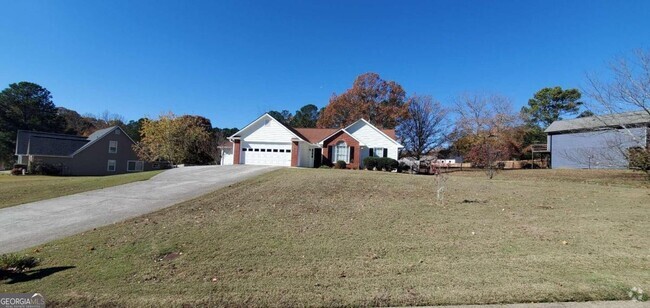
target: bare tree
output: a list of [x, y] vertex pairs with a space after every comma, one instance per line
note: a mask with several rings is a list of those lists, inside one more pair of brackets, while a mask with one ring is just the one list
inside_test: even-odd
[[493, 177], [498, 167], [497, 160], [508, 159], [521, 149], [522, 138], [513, 138], [520, 135], [516, 132], [516, 128], [520, 126], [521, 118], [513, 111], [511, 102], [509, 98], [499, 95], [471, 94], [464, 94], [455, 99], [455, 111], [458, 115], [453, 135], [454, 147], [476, 166], [484, 168], [489, 178]]
[[416, 96], [409, 98], [408, 117], [401, 122], [397, 128], [397, 134], [404, 144], [407, 151], [413, 155], [418, 160], [432, 150], [440, 146], [446, 141], [448, 130], [447, 116], [448, 112], [439, 102], [433, 100], [432, 96]]
[[622, 57], [609, 64], [610, 72], [613, 77], [607, 81], [603, 81], [593, 74], [587, 76], [588, 87], [584, 90], [597, 104], [590, 104], [589, 107], [597, 114], [612, 114], [624, 112], [642, 110], [650, 116], [650, 50], [636, 50], [633, 57], [629, 58]]
[[[609, 70], [612, 77], [604, 82], [594, 74], [587, 75], [587, 87], [584, 91], [595, 102], [588, 105], [592, 112], [598, 115], [593, 117], [601, 122], [599, 129], [606, 127], [613, 131], [627, 135], [627, 138], [618, 138], [620, 142], [612, 141], [606, 147], [612, 147], [633, 166], [639, 165], [632, 160], [639, 158], [648, 157], [650, 153], [650, 144], [646, 141], [648, 133], [640, 133], [640, 131], [647, 130], [647, 124], [650, 120], [650, 50], [635, 50], [633, 57], [621, 57], [610, 63]], [[650, 171], [645, 164], [640, 164], [641, 167], [636, 166], [650, 175]], [[633, 153], [629, 149], [634, 149]]]

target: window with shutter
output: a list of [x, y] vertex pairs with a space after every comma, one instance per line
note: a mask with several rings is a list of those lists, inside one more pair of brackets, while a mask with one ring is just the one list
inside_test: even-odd
[[339, 141], [334, 148], [334, 158], [333, 162], [339, 161], [343, 161], [347, 163], [349, 163], [349, 150], [348, 152], [349, 147], [347, 145], [344, 141]]

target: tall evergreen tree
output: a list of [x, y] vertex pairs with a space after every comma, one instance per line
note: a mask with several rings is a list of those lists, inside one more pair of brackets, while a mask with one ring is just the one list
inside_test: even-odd
[[13, 153], [14, 153], [16, 136], [18, 130], [31, 130], [60, 133], [65, 131], [66, 127], [65, 119], [58, 114], [56, 106], [53, 102], [51, 93], [45, 88], [37, 84], [29, 82], [10, 83], [9, 87], [0, 92], [0, 159], [10, 163], [14, 160]]

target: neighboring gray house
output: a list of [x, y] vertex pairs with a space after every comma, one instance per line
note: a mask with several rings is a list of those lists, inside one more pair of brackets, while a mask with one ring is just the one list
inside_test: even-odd
[[59, 170], [61, 175], [108, 175], [142, 171], [152, 169], [160, 169], [160, 164], [147, 164], [138, 158], [132, 147], [135, 142], [120, 128], [116, 126], [96, 131], [88, 137], [20, 130], [17, 135], [16, 147], [17, 163], [29, 166], [36, 164], [43, 164], [51, 166]]
[[548, 149], [551, 154], [551, 168], [588, 168], [611, 169], [623, 169], [628, 167], [627, 154], [630, 148], [648, 148], [650, 144], [650, 114], [645, 111], [637, 111], [600, 116], [588, 117], [569, 120], [555, 121], [546, 129]]

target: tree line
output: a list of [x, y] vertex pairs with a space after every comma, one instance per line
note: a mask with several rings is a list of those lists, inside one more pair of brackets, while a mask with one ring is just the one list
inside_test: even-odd
[[[533, 144], [546, 142], [545, 130], [552, 122], [573, 117], [591, 116], [630, 110], [642, 110], [650, 115], [649, 81], [650, 53], [641, 49], [632, 60], [620, 59], [612, 65], [613, 80], [602, 81], [590, 76], [587, 95], [594, 100], [589, 109], [582, 99], [582, 93], [578, 88], [546, 87], [536, 91], [521, 110], [515, 110], [511, 98], [495, 93], [462, 93], [444, 104], [430, 95], [408, 94], [398, 82], [383, 79], [376, 72], [358, 75], [348, 90], [331, 96], [327, 105], [319, 109], [315, 104], [307, 104], [294, 112], [269, 110], [269, 114], [281, 122], [294, 127], [342, 128], [362, 118], [382, 129], [395, 129], [398, 137], [405, 147], [401, 155], [419, 158], [426, 155], [461, 156], [477, 165], [488, 165], [497, 160], [523, 159], [528, 157], [528, 147]], [[212, 127], [210, 120], [202, 116], [165, 114], [156, 119], [143, 118], [125, 123], [123, 117], [107, 112], [97, 115], [81, 115], [72, 110], [55, 106], [48, 90], [34, 83], [18, 82], [0, 92], [0, 159], [12, 162], [16, 132], [20, 129], [87, 135], [99, 129], [116, 125], [120, 126], [138, 143], [136, 149], [142, 157], [152, 160], [170, 160], [176, 163], [204, 164], [218, 161], [218, 145], [238, 130]], [[641, 157], [647, 167], [650, 155], [647, 149], [634, 152], [634, 157]]]
[[[239, 129], [213, 127], [209, 119], [201, 116], [190, 115], [176, 116], [172, 114], [165, 114], [156, 119], [150, 119], [145, 117], [135, 120], [125, 121], [123, 116], [105, 111], [97, 115], [91, 114], [80, 114], [74, 110], [55, 105], [51, 92], [44, 87], [30, 82], [20, 82], [11, 84], [0, 92], [0, 161], [10, 164], [15, 161], [15, 143], [18, 130], [27, 130], [87, 136], [98, 130], [114, 126], [120, 126], [137, 144], [136, 150], [142, 156], [148, 158], [154, 158], [150, 152], [152, 148], [151, 142], [163, 142], [158, 136], [163, 133], [174, 138], [167, 138], [165, 148], [182, 149], [174, 152], [167, 151], [165, 155], [158, 155], [153, 159], [172, 160], [179, 163], [198, 164], [209, 164], [219, 160], [219, 154], [216, 147], [227, 137], [235, 133]], [[192, 140], [193, 145], [187, 147], [187, 140]], [[184, 134], [188, 138], [178, 138], [178, 134]], [[184, 131], [179, 131], [177, 127], [183, 127]], [[166, 125], [171, 121], [173, 125]]]
[[[568, 114], [576, 113], [581, 104], [579, 91], [575, 89], [562, 90], [558, 87], [541, 89], [529, 102], [529, 106], [523, 108], [519, 118], [512, 110], [511, 102], [507, 98], [497, 95], [460, 95], [454, 103], [455, 108], [446, 108], [431, 96], [415, 95], [408, 96], [399, 82], [383, 80], [376, 72], [359, 75], [348, 90], [338, 95], [334, 93], [326, 107], [320, 109], [314, 104], [305, 105], [293, 114], [287, 110], [267, 112], [281, 122], [296, 127], [342, 128], [362, 118], [381, 128], [394, 129], [406, 148], [403, 154], [419, 158], [434, 151], [452, 151], [480, 164], [485, 158], [483, 149], [489, 144], [500, 154], [493, 159], [507, 159], [523, 155], [523, 148], [530, 143], [542, 141], [544, 126]], [[146, 160], [170, 160], [177, 163], [196, 164], [208, 164], [219, 160], [220, 151], [217, 146], [238, 130], [213, 127], [210, 120], [202, 116], [165, 114], [156, 119], [143, 118], [126, 122], [122, 116], [107, 111], [98, 115], [87, 114], [81, 115], [75, 111], [54, 105], [51, 93], [45, 88], [33, 83], [19, 82], [10, 85], [0, 93], [0, 126], [2, 130], [0, 137], [0, 155], [6, 161], [12, 161], [17, 129], [22, 129], [88, 136], [97, 130], [113, 126], [120, 126], [135, 140], [137, 153]], [[454, 126], [449, 115], [458, 114]], [[487, 139], [487, 135], [499, 135], [496, 139]]]

